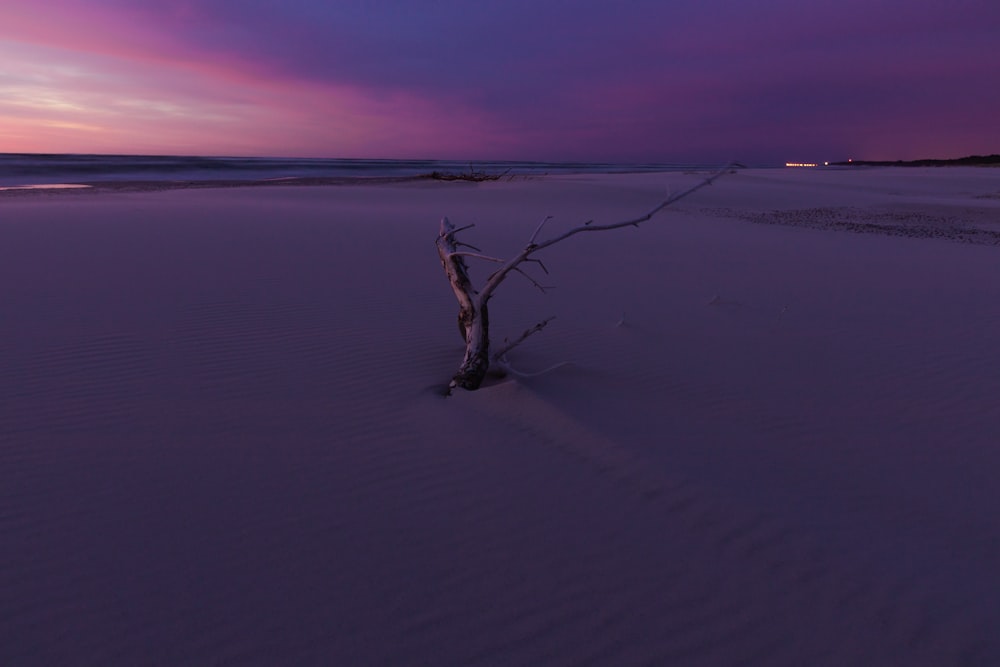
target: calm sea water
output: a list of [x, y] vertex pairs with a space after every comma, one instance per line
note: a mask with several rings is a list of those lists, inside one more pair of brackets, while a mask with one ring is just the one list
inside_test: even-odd
[[714, 168], [719, 164], [648, 163], [636, 164], [492, 161], [394, 160], [157, 156], [129, 156], [62, 154], [0, 154], [0, 186], [87, 183], [107, 181], [200, 181], [215, 180], [238, 181], [285, 178], [364, 178], [417, 176], [434, 172], [462, 173], [471, 169], [493, 174], [507, 172], [523, 175], [582, 173], [616, 173], [669, 171]]

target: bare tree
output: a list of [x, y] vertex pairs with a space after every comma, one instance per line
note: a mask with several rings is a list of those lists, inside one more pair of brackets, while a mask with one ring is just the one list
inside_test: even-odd
[[[457, 234], [475, 225], [455, 227], [446, 216], [441, 220], [440, 229], [436, 242], [438, 253], [447, 277], [459, 304], [458, 327], [466, 347], [462, 365], [449, 383], [448, 394], [457, 387], [469, 390], [478, 389], [486, 375], [492, 362], [507, 366], [505, 355], [529, 336], [541, 330], [552, 318], [546, 320], [528, 329], [518, 338], [490, 354], [488, 302], [505, 278], [513, 272], [519, 273], [544, 292], [544, 286], [526, 272], [523, 265], [534, 262], [543, 272], [549, 273], [541, 261], [533, 256], [539, 251], [583, 232], [607, 231], [631, 226], [637, 227], [668, 206], [710, 184], [736, 166], [735, 162], [714, 173], [688, 189], [669, 196], [643, 215], [635, 218], [610, 224], [596, 225], [590, 221], [544, 241], [538, 241], [538, 236], [552, 216], [547, 216], [538, 225], [522, 250], [507, 260], [483, 254], [482, 250], [457, 240]], [[487, 277], [482, 287], [477, 290], [469, 276], [466, 258], [477, 259], [498, 264], [499, 268]]]

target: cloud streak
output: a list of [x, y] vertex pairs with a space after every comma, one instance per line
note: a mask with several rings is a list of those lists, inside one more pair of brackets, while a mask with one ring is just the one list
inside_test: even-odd
[[509, 2], [472, 4], [447, 0], [431, 3], [208, 0], [140, 5], [122, 0], [55, 0], [45, 3], [11, 0], [0, 33], [0, 150], [385, 157], [644, 160], [771, 160], [947, 156], [1000, 149], [999, 66], [991, 44], [1000, 30], [1000, 8], [987, 1], [960, 0], [950, 5], [892, 0], [857, 0], [769, 3], [766, 9], [735, 1]]

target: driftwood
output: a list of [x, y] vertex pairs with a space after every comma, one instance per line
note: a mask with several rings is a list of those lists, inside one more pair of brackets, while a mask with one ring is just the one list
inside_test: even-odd
[[471, 167], [468, 172], [448, 172], [434, 171], [427, 175], [428, 178], [441, 181], [454, 181], [481, 182], [498, 181], [503, 179], [512, 180], [511, 169], [508, 169], [500, 173], [491, 173], [481, 170], [476, 170]]
[[[446, 217], [442, 218], [436, 244], [439, 256], [449, 282], [459, 304], [458, 327], [465, 345], [465, 353], [461, 366], [449, 384], [448, 393], [458, 387], [468, 390], [478, 389], [493, 363], [510, 370], [506, 357], [507, 353], [531, 335], [542, 330], [552, 317], [528, 329], [512, 342], [508, 342], [491, 356], [490, 347], [488, 302], [504, 279], [513, 272], [519, 273], [544, 292], [546, 288], [524, 270], [523, 264], [536, 263], [544, 273], [549, 273], [540, 260], [533, 257], [535, 253], [580, 233], [612, 230], [631, 226], [637, 227], [671, 204], [710, 184], [731, 170], [734, 165], [728, 165], [690, 188], [669, 196], [646, 213], [635, 218], [615, 223], [598, 225], [590, 221], [543, 241], [538, 241], [539, 235], [552, 216], [547, 216], [538, 225], [522, 250], [507, 260], [484, 254], [481, 250], [458, 240], [457, 234], [475, 225], [457, 227]], [[485, 281], [479, 289], [475, 287], [468, 273], [467, 258], [481, 260], [501, 265]]]

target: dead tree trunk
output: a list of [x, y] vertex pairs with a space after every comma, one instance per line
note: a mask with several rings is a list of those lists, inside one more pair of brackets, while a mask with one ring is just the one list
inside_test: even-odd
[[453, 378], [450, 387], [459, 387], [470, 390], [477, 389], [484, 379], [489, 367], [489, 323], [487, 299], [482, 298], [473, 285], [468, 275], [468, 270], [463, 253], [459, 250], [462, 245], [454, 236], [459, 230], [445, 216], [442, 220], [436, 244], [442, 264], [460, 306], [458, 316], [458, 327], [466, 347], [465, 355], [459, 370]]
[[[483, 254], [479, 249], [456, 240], [457, 233], [472, 226], [456, 228], [446, 217], [442, 219], [436, 245], [443, 268], [459, 303], [458, 326], [465, 345], [465, 353], [462, 364], [449, 385], [449, 393], [456, 387], [471, 390], [478, 389], [485, 377], [493, 360], [503, 361], [503, 356], [530, 335], [542, 329], [549, 319], [528, 330], [516, 341], [508, 344], [491, 358], [489, 331], [488, 302], [496, 289], [511, 272], [519, 273], [544, 292], [545, 288], [521, 268], [522, 263], [536, 263], [547, 274], [545, 267], [533, 254], [578, 233], [610, 230], [630, 226], [637, 227], [671, 204], [709, 184], [733, 168], [736, 164], [731, 164], [686, 190], [668, 197], [644, 215], [613, 224], [593, 225], [591, 221], [544, 241], [538, 242], [537, 237], [550, 218], [546, 217], [537, 227], [524, 248], [511, 259], [505, 260]], [[465, 258], [475, 258], [502, 265], [487, 278], [482, 288], [477, 291], [469, 276]]]

